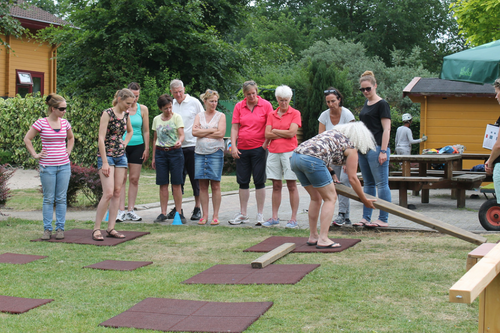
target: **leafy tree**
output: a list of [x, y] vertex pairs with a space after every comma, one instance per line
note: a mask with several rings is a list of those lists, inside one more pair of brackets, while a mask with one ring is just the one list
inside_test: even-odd
[[173, 73], [179, 73], [182, 80], [190, 84], [194, 92], [204, 91], [208, 87], [217, 87], [222, 92], [231, 91], [236, 83], [232, 79], [236, 73], [242, 70], [243, 62], [240, 49], [224, 41], [221, 37], [244, 13], [244, 1], [228, 1], [222, 0], [215, 2], [196, 0], [102, 0], [98, 1], [82, 0], [66, 0], [70, 5], [71, 10], [68, 20], [79, 29], [66, 28], [62, 31], [54, 29], [45, 31], [43, 36], [61, 44], [59, 51], [59, 87], [69, 94], [82, 94], [108, 100], [113, 96], [114, 92], [133, 80], [141, 83], [146, 76], [153, 77], [163, 72], [166, 67]]
[[480, 45], [500, 39], [500, 2], [497, 0], [457, 0], [450, 5], [450, 9], [456, 18], [459, 25], [460, 31], [467, 39], [467, 42], [475, 46]]
[[[10, 15], [10, 7], [16, 4], [15, 0], [2, 0], [0, 3], [0, 35], [6, 36], [11, 35], [16, 38], [20, 38], [23, 34], [27, 32], [27, 29], [23, 28], [20, 22], [16, 19]], [[0, 51], [2, 48], [2, 46], [10, 49], [10, 45], [2, 38], [0, 38]]]

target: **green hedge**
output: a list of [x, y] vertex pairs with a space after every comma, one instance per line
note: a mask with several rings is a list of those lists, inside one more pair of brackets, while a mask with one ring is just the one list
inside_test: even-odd
[[[22, 166], [26, 168], [34, 168], [38, 166], [38, 162], [31, 157], [24, 144], [24, 137], [34, 122], [38, 119], [46, 116], [47, 107], [44, 102], [43, 98], [39, 96], [22, 98], [18, 96], [4, 100], [0, 98], [0, 146], [1, 150], [10, 154], [11, 163]], [[77, 99], [67, 99], [68, 107], [68, 111], [65, 116], [71, 124], [75, 138], [75, 146], [70, 157], [73, 163], [89, 167], [96, 165], [97, 144], [99, 121], [102, 112], [101, 108], [94, 107], [87, 101], [81, 101]], [[33, 144], [37, 152], [41, 152], [41, 141], [39, 135], [33, 140]]]

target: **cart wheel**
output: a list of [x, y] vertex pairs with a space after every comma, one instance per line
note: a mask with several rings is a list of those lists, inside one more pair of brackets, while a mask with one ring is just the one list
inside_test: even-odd
[[479, 220], [484, 229], [492, 231], [500, 231], [500, 204], [498, 204], [496, 198], [492, 199], [488, 199], [480, 208], [478, 216], [479, 216]]

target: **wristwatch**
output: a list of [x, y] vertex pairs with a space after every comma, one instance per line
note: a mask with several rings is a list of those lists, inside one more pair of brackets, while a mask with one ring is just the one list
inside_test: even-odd
[[380, 150], [380, 154], [381, 153], [387, 154], [387, 151], [385, 150]]

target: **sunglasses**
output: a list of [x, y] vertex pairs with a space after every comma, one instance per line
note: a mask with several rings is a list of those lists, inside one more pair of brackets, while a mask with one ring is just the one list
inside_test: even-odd
[[334, 95], [338, 96], [338, 92], [334, 89], [329, 89], [331, 90], [325, 90], [324, 92], [325, 96], [329, 95], [330, 94], [336, 94]]
[[366, 92], [364, 91], [369, 92], [370, 92], [372, 88], [373, 87], [365, 87], [367, 88], [362, 88], [358, 89], [362, 92]]
[[62, 112], [66, 111], [67, 109], [67, 107], [54, 107], [57, 109]]

